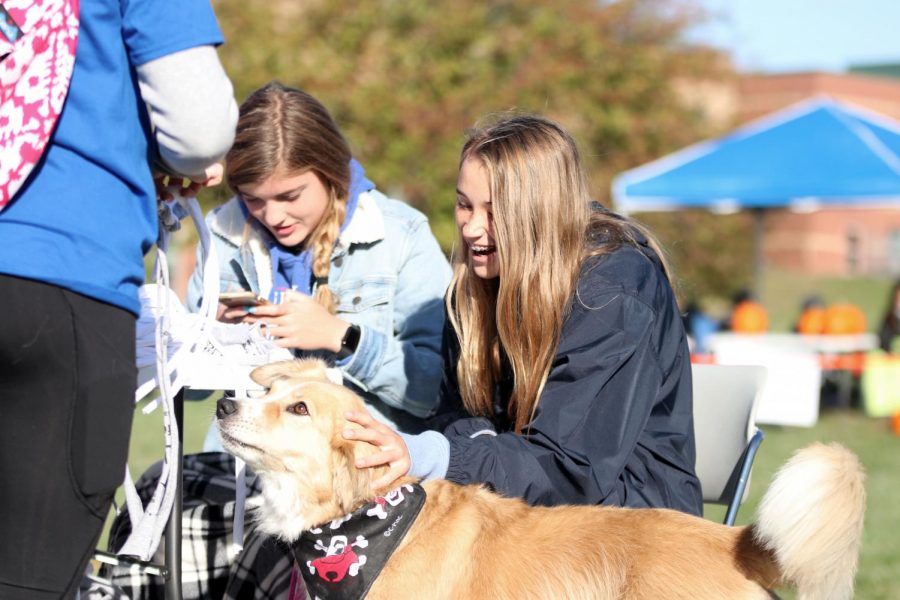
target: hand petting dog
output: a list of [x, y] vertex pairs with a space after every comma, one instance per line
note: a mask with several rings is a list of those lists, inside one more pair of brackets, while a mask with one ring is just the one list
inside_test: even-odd
[[345, 428], [342, 433], [345, 440], [365, 441], [377, 447], [379, 452], [361, 458], [355, 461], [355, 466], [360, 469], [382, 467], [388, 467], [387, 473], [372, 482], [371, 489], [378, 489], [389, 488], [395, 482], [409, 473], [411, 466], [411, 458], [407, 447], [400, 435], [390, 427], [378, 421], [363, 411], [349, 411], [344, 414], [346, 419], [361, 426], [361, 428]]

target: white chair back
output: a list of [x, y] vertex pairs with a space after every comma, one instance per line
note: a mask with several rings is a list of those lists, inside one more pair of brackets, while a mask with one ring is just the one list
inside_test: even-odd
[[696, 472], [701, 484], [704, 502], [729, 505], [735, 512], [749, 490], [749, 465], [762, 436], [750, 447], [756, 433], [755, 414], [766, 379], [766, 368], [761, 366], [711, 365], [692, 365], [693, 391], [693, 409], [696, 445]]

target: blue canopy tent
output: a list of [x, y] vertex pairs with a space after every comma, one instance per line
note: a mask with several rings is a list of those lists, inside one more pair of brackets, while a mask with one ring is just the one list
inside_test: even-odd
[[823, 97], [807, 100], [766, 116], [719, 138], [693, 145], [657, 160], [622, 173], [612, 181], [612, 194], [618, 210], [625, 213], [703, 208], [724, 214], [750, 208], [755, 213], [754, 254], [754, 286], [758, 288], [761, 265], [761, 242], [763, 214], [766, 209], [787, 207], [799, 211], [810, 211], [825, 207], [870, 207], [880, 205], [900, 206], [900, 123], [878, 114]]

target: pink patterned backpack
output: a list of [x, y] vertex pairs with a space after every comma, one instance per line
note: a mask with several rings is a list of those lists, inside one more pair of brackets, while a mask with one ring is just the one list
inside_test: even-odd
[[0, 211], [7, 206], [40, 159], [53, 132], [66, 98], [73, 69], [78, 35], [79, 0], [0, 0]]

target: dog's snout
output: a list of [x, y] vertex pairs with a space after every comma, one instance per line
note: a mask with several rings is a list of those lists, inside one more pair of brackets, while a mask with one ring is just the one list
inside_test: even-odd
[[234, 400], [224, 397], [217, 401], [216, 415], [218, 419], [222, 419], [238, 411], [237, 403]]

